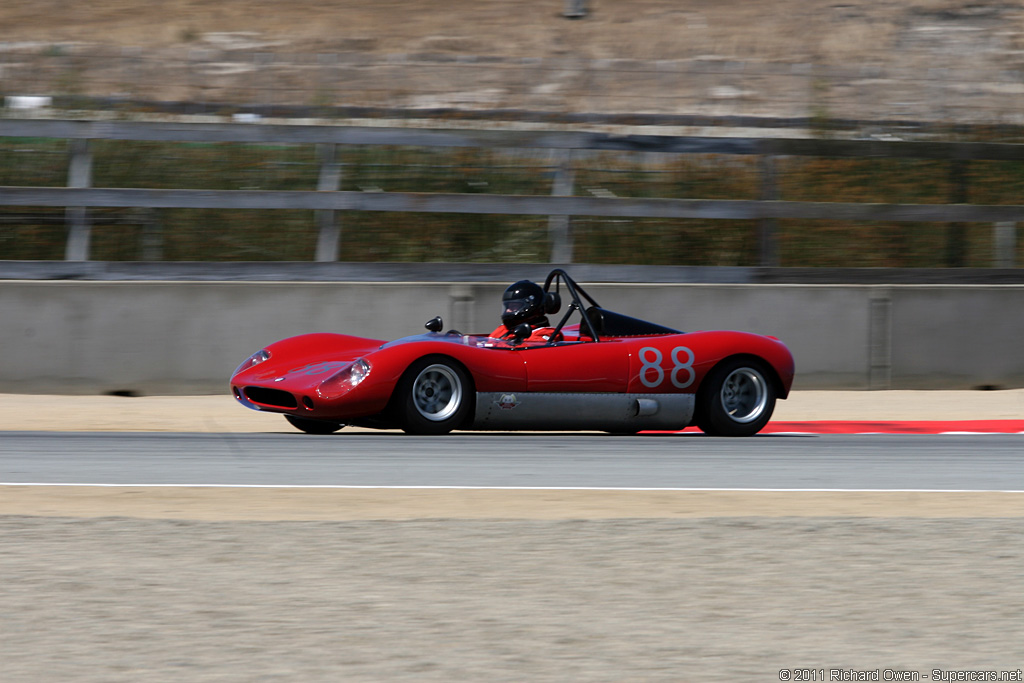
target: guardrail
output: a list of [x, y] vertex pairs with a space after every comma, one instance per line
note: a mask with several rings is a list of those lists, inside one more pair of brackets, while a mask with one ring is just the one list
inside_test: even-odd
[[[71, 261], [88, 261], [90, 233], [87, 209], [96, 207], [258, 209], [305, 209], [317, 211], [319, 233], [316, 261], [337, 261], [340, 231], [335, 212], [349, 210], [449, 213], [548, 215], [552, 263], [572, 263], [572, 238], [568, 217], [574, 215], [663, 218], [740, 219], [759, 221], [760, 265], [777, 266], [776, 220], [784, 218], [863, 221], [994, 222], [995, 267], [1013, 267], [1016, 248], [1016, 223], [1024, 220], [1024, 205], [975, 205], [963, 203], [967, 195], [966, 165], [972, 160], [1024, 161], [1024, 145], [1000, 143], [923, 142], [754, 138], [725, 138], [504, 130], [456, 130], [296, 125], [43, 120], [0, 120], [0, 136], [72, 139], [67, 188], [0, 187], [0, 206], [68, 206], [69, 233], [64, 257]], [[317, 144], [321, 166], [316, 191], [277, 191], [92, 188], [92, 158], [89, 139], [167, 141]], [[339, 145], [393, 145], [439, 147], [474, 147], [560, 150], [551, 196], [340, 191]], [[762, 157], [760, 200], [736, 200], [611, 198], [573, 196], [572, 155], [575, 150], [683, 154], [757, 155]], [[780, 156], [869, 157], [949, 159], [952, 193], [949, 204], [873, 204], [780, 201], [774, 157]]]

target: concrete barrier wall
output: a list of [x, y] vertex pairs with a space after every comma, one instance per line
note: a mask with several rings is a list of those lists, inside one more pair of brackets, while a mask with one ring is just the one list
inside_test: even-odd
[[[498, 323], [500, 295], [507, 283], [458, 283], [58, 281], [0, 281], [0, 392], [53, 393], [133, 392], [139, 394], [224, 393], [231, 370], [252, 352], [277, 339], [305, 332], [340, 332], [385, 339], [420, 333], [427, 318], [442, 314], [446, 327], [466, 332], [490, 332]], [[789, 345], [797, 359], [797, 389], [879, 389], [1005, 387], [1024, 387], [1024, 285], [911, 285], [583, 284], [604, 307], [686, 330], [739, 329], [777, 336]]]

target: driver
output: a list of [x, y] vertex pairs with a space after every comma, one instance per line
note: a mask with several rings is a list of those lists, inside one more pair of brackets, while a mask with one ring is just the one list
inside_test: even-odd
[[532, 333], [525, 341], [549, 341], [554, 330], [545, 314], [545, 293], [539, 285], [531, 281], [521, 280], [509, 286], [503, 294], [501, 319], [502, 323], [490, 336], [495, 338], [508, 339], [513, 338], [515, 328], [524, 323], [531, 325]]

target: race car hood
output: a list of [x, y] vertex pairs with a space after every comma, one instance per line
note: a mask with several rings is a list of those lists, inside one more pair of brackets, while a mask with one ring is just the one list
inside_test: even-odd
[[260, 384], [284, 382], [291, 389], [314, 386], [334, 372], [355, 360], [379, 349], [384, 341], [339, 334], [321, 333], [302, 335], [286, 339], [267, 346], [265, 350], [270, 356], [267, 360], [240, 372], [233, 379], [233, 383]]

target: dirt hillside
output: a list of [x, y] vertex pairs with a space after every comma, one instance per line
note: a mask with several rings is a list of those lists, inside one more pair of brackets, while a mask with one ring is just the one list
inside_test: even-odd
[[403, 108], [510, 109], [569, 112], [727, 115], [1019, 123], [1024, 86], [1018, 73], [1024, 61], [1024, 7], [1017, 3], [954, 0], [748, 1], [590, 0], [585, 18], [566, 19], [567, 0], [455, 0], [442, 4], [412, 0], [343, 2], [250, 0], [139, 2], [135, 0], [100, 0], [68, 4], [54, 0], [10, 0], [0, 4], [0, 95], [88, 95], [140, 101], [216, 102], [223, 105], [358, 106]]
[[152, 3], [135, 0], [98, 0], [70, 3], [53, 0], [8, 0], [0, 5], [0, 41], [131, 46], [154, 48], [214, 47], [292, 52], [444, 53], [522, 57], [573, 55], [588, 58], [675, 59], [710, 56], [732, 59], [847, 65], [855, 62], [945, 68], [998, 63], [1007, 68], [1019, 67], [1024, 51], [1024, 10], [1019, 3], [952, 0], [849, 0], [774, 0], [756, 3], [740, 0], [678, 2], [674, 0], [590, 0], [588, 17], [574, 20], [564, 18], [565, 0], [451, 0], [442, 5], [418, 0], [331, 2], [323, 0], [222, 0], [216, 3], [186, 0]]

